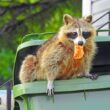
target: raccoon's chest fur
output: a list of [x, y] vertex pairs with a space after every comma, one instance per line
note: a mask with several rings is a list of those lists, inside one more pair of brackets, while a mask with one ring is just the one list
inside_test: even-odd
[[[78, 73], [76, 73], [77, 69], [79, 69], [80, 65], [82, 65], [82, 60], [74, 60], [73, 56], [74, 54], [74, 43], [73, 45], [72, 43], [70, 47], [70, 44], [69, 44], [68, 48], [65, 48], [60, 45], [59, 46], [59, 42], [55, 42], [57, 43], [51, 45], [51, 46], [46, 47], [44, 51], [42, 51], [39, 55], [39, 68], [37, 68], [37, 79], [41, 79], [41, 78], [45, 79], [46, 77], [46, 72], [49, 72], [50, 71], [55, 79], [66, 79], [70, 78], [74, 75]], [[71, 52], [67, 50], [71, 47]]]
[[84, 61], [84, 59], [82, 59], [78, 60], [74, 59], [73, 55], [74, 56], [73, 54], [75, 53], [68, 53], [66, 54], [70, 54], [65, 57], [67, 58], [64, 58], [59, 66], [61, 66], [61, 71], [59, 75], [58, 74], [58, 79], [70, 79], [72, 77], [77, 76], [78, 73], [79, 75], [79, 71], [77, 70], [79, 70], [83, 67]]

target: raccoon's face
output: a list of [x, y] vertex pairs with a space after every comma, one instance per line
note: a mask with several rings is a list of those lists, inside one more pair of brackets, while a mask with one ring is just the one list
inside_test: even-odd
[[68, 39], [74, 42], [74, 44], [80, 45], [84, 45], [87, 41], [89, 39], [93, 36], [95, 36], [94, 33], [94, 29], [91, 24], [92, 18], [92, 16], [88, 16], [85, 18], [78, 19], [74, 18], [69, 15], [64, 15], [64, 22], [65, 26], [64, 31]]
[[91, 32], [89, 31], [84, 31], [77, 29], [73, 32], [69, 32], [68, 31], [67, 36], [72, 42], [73, 40], [74, 44], [76, 44], [81, 45], [81, 46], [85, 44], [87, 39], [91, 36]]

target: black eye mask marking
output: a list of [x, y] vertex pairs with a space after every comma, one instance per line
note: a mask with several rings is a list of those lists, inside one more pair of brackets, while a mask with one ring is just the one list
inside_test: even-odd
[[75, 39], [77, 36], [77, 32], [70, 32], [72, 33], [67, 33], [68, 38]]
[[83, 32], [82, 31], [82, 36], [86, 39], [91, 36], [91, 32], [85, 32], [87, 31]]

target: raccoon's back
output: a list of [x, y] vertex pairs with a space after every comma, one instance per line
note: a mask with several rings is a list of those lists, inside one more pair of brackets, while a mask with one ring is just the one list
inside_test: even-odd
[[57, 35], [58, 34], [54, 35], [55, 36], [51, 38], [42, 44], [40, 48], [38, 50], [36, 54], [38, 55], [36, 56], [41, 56], [44, 51], [50, 46], [53, 45], [56, 40], [58, 40]]

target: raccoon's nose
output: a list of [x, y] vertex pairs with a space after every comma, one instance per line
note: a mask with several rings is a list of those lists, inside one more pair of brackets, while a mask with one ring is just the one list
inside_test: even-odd
[[78, 41], [78, 45], [82, 45], [81, 46], [83, 45], [83, 41]]

